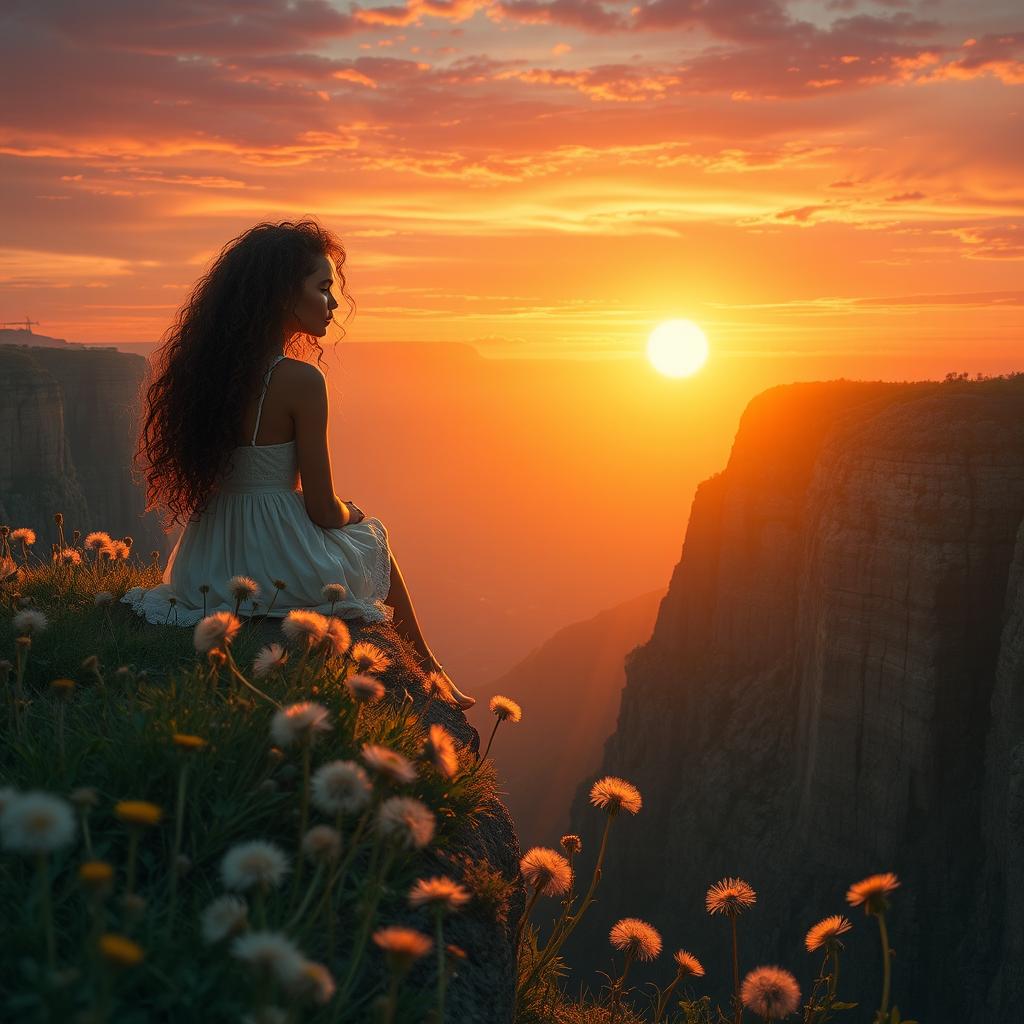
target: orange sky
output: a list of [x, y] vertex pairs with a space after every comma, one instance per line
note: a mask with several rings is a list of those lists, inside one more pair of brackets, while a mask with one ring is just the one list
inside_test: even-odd
[[1021, 367], [1024, 19], [1015, 3], [893, 0], [654, 0], [637, 4], [583, 0], [415, 0], [388, 6], [307, 0], [169, 0], [42, 4], [13, 0], [0, 16], [0, 84], [7, 101], [0, 116], [0, 321], [32, 316], [42, 333], [80, 341], [156, 341], [207, 259], [228, 239], [260, 219], [313, 213], [347, 242], [349, 287], [359, 305], [347, 341], [463, 341], [491, 356], [594, 356], [635, 352], [664, 317], [690, 317], [705, 327], [715, 359], [784, 358], [789, 366], [830, 356], [833, 374], [889, 376], [892, 365], [991, 372]]

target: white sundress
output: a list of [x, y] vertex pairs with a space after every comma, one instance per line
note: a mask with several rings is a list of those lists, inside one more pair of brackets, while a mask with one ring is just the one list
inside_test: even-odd
[[[309, 519], [298, 483], [296, 442], [256, 446], [262, 406], [273, 370], [284, 355], [275, 358], [264, 378], [251, 445], [235, 448], [232, 463], [203, 513], [189, 519], [169, 556], [160, 584], [152, 588], [130, 588], [121, 600], [150, 623], [192, 626], [204, 616], [203, 584], [208, 585], [204, 612], [235, 611], [235, 601], [227, 582], [236, 575], [251, 577], [260, 587], [255, 614], [281, 618], [294, 609], [311, 609], [327, 614], [333, 610], [321, 593], [326, 584], [339, 583], [346, 588], [346, 596], [332, 607], [336, 618], [362, 618], [368, 622], [391, 621], [395, 610], [384, 603], [390, 588], [390, 557], [387, 531], [380, 519], [369, 517], [342, 528], [322, 528]], [[253, 614], [252, 603], [246, 599], [238, 612], [242, 615]], [[273, 581], [282, 581], [287, 586], [278, 592]]]

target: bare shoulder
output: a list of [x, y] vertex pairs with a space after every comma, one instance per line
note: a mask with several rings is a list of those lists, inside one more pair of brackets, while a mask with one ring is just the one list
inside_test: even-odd
[[326, 380], [319, 368], [303, 361], [285, 357], [280, 363], [275, 371], [275, 376], [280, 376], [282, 382], [287, 390], [297, 396], [323, 393], [326, 389]]

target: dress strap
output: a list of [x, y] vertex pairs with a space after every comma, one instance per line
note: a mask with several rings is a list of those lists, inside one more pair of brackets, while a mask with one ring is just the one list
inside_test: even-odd
[[259, 427], [263, 403], [265, 398], [272, 372], [279, 362], [286, 357], [282, 354], [277, 356], [271, 364], [264, 377], [262, 389], [258, 404], [256, 421], [252, 439], [251, 446], [255, 446]]

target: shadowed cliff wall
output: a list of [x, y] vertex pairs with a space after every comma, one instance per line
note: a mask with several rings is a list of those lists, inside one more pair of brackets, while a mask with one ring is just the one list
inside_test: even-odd
[[[650, 642], [630, 655], [617, 729], [606, 745], [602, 769], [637, 783], [646, 801], [638, 818], [617, 822], [599, 902], [569, 957], [580, 964], [607, 961], [607, 929], [620, 915], [644, 916], [664, 931], [667, 951], [684, 946], [719, 968], [706, 988], [725, 1001], [729, 985], [727, 929], [703, 911], [705, 888], [725, 875], [740, 874], [758, 889], [758, 904], [742, 919], [741, 965], [778, 962], [794, 970], [806, 993], [820, 964], [802, 950], [805, 930], [825, 915], [847, 911], [855, 924], [843, 969], [845, 994], [866, 1004], [878, 999], [878, 933], [842, 899], [848, 884], [876, 871], [895, 870], [904, 882], [893, 901], [892, 944], [897, 953], [894, 995], [903, 1012], [931, 1022], [1004, 1020], [1021, 996], [1021, 884], [1024, 880], [1024, 711], [1021, 698], [1024, 481], [1024, 380], [902, 384], [837, 381], [775, 388], [756, 397], [743, 415], [727, 469], [699, 486], [682, 552]], [[586, 807], [586, 785], [574, 804], [574, 824], [595, 848], [600, 823]]]

